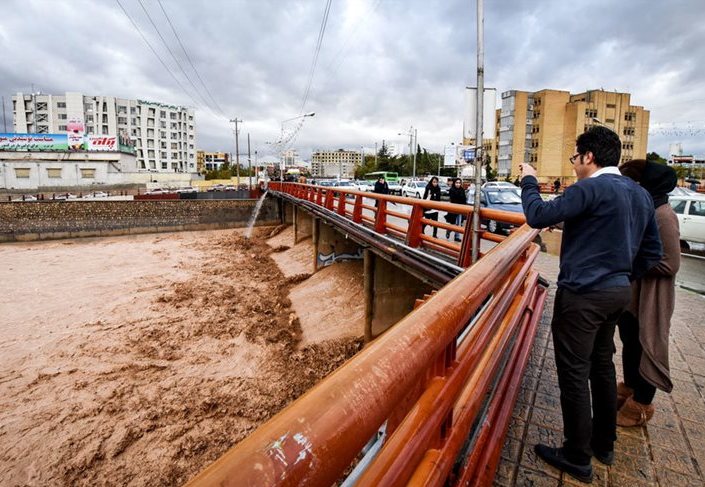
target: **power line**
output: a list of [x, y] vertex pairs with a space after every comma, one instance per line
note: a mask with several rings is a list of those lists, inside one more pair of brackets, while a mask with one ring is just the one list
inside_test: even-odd
[[194, 105], [198, 105], [199, 104], [189, 92], [185, 88], [161, 57], [156, 51], [151, 44], [147, 39], [139, 27], [132, 18], [121, 3], [120, 0], [115, 0], [120, 7], [140, 36], [147, 45], [152, 52], [171, 76], [185, 94], [193, 101]]
[[175, 62], [177, 66], [181, 71], [188, 81], [193, 88], [196, 93], [201, 99], [209, 110], [213, 111], [208, 102], [193, 82], [182, 66], [165, 40], [160, 31], [142, 2], [142, 0], [138, 0], [138, 2], [145, 13], [149, 21], [156, 31], [158, 36]]
[[311, 68], [310, 69], [308, 83], [304, 95], [300, 111], [302, 114], [308, 99], [317, 63], [318, 58], [321, 48], [323, 39], [325, 32], [330, 10], [331, 6], [332, 0], [327, 0], [323, 18], [321, 24], [318, 37]]
[[201, 84], [216, 108], [217, 108], [221, 115], [225, 117], [225, 113], [219, 105], [206, 85], [200, 75], [199, 72], [194, 65], [179, 36], [173, 24], [164, 8], [161, 0], [158, 0], [159, 5], [167, 21], [185, 56], [196, 75]]
[[371, 6], [365, 14], [361, 16], [353, 27], [350, 33], [341, 45], [341, 47], [333, 57], [327, 67], [327, 69], [332, 70], [331, 74], [335, 74], [343, 63], [345, 51], [350, 40], [354, 37], [362, 22], [362, 20], [367, 18], [376, 12], [383, 0], [377, 0], [377, 2]]

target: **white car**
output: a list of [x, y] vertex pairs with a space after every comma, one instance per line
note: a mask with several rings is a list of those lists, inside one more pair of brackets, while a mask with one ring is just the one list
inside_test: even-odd
[[357, 190], [358, 188], [354, 183], [348, 180], [341, 180], [335, 182], [334, 187], [339, 188], [345, 190]]
[[356, 186], [358, 191], [365, 192], [369, 192], [373, 191], [374, 187], [374, 182], [373, 182], [361, 180], [353, 182]]
[[521, 188], [517, 187], [513, 183], [504, 181], [490, 181], [482, 184], [482, 189], [492, 189], [505, 190], [509, 190], [513, 191], [520, 196], [521, 194]]
[[673, 196], [669, 198], [669, 203], [677, 215], [679, 223], [681, 240], [688, 242], [705, 243], [705, 196], [699, 195], [691, 195], [689, 196]]
[[427, 183], [426, 181], [408, 181], [402, 188], [401, 192], [402, 196], [409, 197], [417, 198], [421, 199], [423, 197], [424, 193]]
[[189, 186], [185, 186], [187, 187], [182, 187], [176, 190], [176, 193], [197, 193], [198, 191], [195, 187]]
[[402, 185], [397, 182], [391, 182], [387, 181], [388, 186], [390, 193], [391, 194], [395, 194], [402, 195], [402, 191], [403, 189]]

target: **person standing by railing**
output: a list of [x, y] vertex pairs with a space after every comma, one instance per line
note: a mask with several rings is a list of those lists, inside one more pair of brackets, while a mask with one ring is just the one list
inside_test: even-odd
[[[441, 201], [441, 191], [438, 178], [435, 175], [426, 186], [424, 192], [423, 199], [429, 199], [432, 201]], [[424, 218], [438, 221], [438, 210], [431, 209], [424, 211]], [[433, 237], [437, 239], [437, 233], [438, 227], [433, 226]], [[422, 225], [422, 234], [425, 230], [425, 225]]]
[[[451, 187], [449, 189], [449, 197], [450, 203], [461, 204], [467, 205], [467, 199], [465, 191], [462, 185], [462, 180], [459, 178], [455, 178], [452, 183]], [[452, 213], [447, 213], [444, 217], [449, 224], [460, 226], [464, 220], [464, 215]], [[455, 232], [454, 240], [457, 242], [461, 242], [461, 235], [459, 232]], [[450, 238], [450, 230], [446, 230], [446, 238]]]
[[553, 200], [542, 201], [535, 169], [527, 164], [522, 164], [522, 202], [527, 222], [532, 228], [545, 228], [564, 222], [558, 281], [551, 324], [564, 428], [564, 444], [557, 448], [542, 444], [534, 445], [535, 453], [546, 462], [583, 482], [590, 482], [593, 477], [591, 455], [608, 466], [614, 462], [614, 443], [616, 439], [617, 391], [615, 368], [613, 361], [615, 328], [617, 320], [631, 299], [630, 281], [639, 278], [660, 261], [662, 250], [655, 219], [653, 202], [647, 191], [620, 173], [617, 167], [621, 154], [621, 143], [617, 134], [603, 126], [595, 126], [577, 137], [575, 154], [570, 159], [578, 181]]
[[673, 390], [669, 367], [669, 342], [670, 322], [675, 306], [675, 278], [680, 266], [680, 240], [678, 218], [668, 202], [668, 193], [674, 189], [677, 183], [676, 171], [668, 166], [644, 160], [631, 160], [619, 167], [622, 174], [633, 179], [649, 192], [654, 202], [656, 220], [664, 251], [662, 260], [642, 278], [632, 283], [632, 301], [618, 321], [619, 334], [623, 344], [622, 356], [624, 382], [618, 384], [618, 404], [617, 425], [625, 427], [642, 426], [650, 420], [654, 413], [653, 401], [657, 388], [669, 393]]
[[[382, 194], [389, 195], [389, 188], [388, 184], [383, 176], [380, 176], [374, 186], [373, 192], [378, 194]], [[375, 206], [377, 207], [380, 201], [376, 199], [375, 202]]]

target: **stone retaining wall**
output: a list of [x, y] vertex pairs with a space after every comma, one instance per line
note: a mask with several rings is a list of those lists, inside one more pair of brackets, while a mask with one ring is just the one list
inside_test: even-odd
[[[246, 227], [257, 200], [200, 200], [120, 201], [109, 200], [105, 201], [49, 201], [0, 203], [0, 242], [118, 235], [142, 233]], [[279, 224], [279, 211], [275, 199], [266, 198], [257, 221], [257, 225]]]

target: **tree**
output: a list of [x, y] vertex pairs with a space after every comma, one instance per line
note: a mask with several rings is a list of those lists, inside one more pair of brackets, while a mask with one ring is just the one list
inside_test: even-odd
[[390, 167], [390, 163], [391, 159], [388, 148], [383, 140], [382, 145], [377, 154], [377, 158], [378, 160], [376, 170], [383, 171], [387, 171], [391, 170]]
[[658, 153], [654, 152], [652, 152], [647, 154], [646, 159], [648, 161], [654, 162], [662, 164], [666, 164], [667, 160], [661, 157]]
[[489, 154], [485, 154], [484, 156], [485, 176], [487, 181], [492, 181], [496, 180], [497, 176], [497, 174], [492, 167], [491, 162], [491, 158]]

